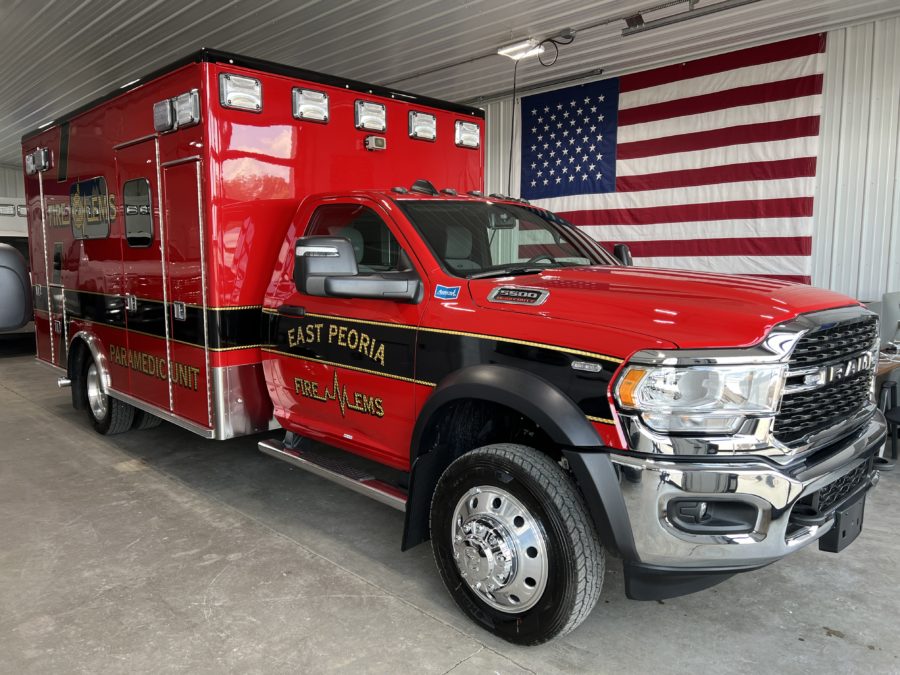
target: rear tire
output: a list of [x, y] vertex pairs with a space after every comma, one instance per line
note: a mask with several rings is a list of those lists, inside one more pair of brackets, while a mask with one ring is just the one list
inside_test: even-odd
[[87, 409], [88, 416], [95, 430], [104, 435], [112, 435], [122, 433], [131, 429], [134, 417], [135, 409], [130, 405], [110, 396], [103, 391], [99, 369], [93, 359], [89, 359], [85, 364], [81, 381], [84, 388], [83, 395], [88, 404]]
[[139, 409], [135, 409], [132, 427], [135, 430], [145, 430], [159, 427], [163, 420], [160, 418], [148, 412]]
[[599, 598], [605, 567], [604, 553], [582, 499], [570, 477], [551, 458], [528, 446], [498, 443], [473, 450], [456, 459], [441, 476], [431, 502], [431, 539], [435, 560], [445, 585], [458, 606], [481, 627], [511, 642], [526, 645], [540, 644], [575, 629], [589, 614]]

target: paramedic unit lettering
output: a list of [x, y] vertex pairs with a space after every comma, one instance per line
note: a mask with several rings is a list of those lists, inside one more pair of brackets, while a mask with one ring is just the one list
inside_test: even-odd
[[628, 597], [659, 600], [706, 588], [738, 572], [759, 569], [810, 543], [837, 553], [862, 530], [866, 493], [879, 479], [874, 460], [885, 439], [885, 424], [872, 399], [878, 320], [855, 300], [830, 292], [783, 281], [631, 267], [556, 215], [509, 197], [482, 195], [485, 124], [482, 110], [222, 52], [203, 50], [24, 136], [23, 148], [38, 359], [54, 368], [96, 430], [108, 435], [170, 422], [210, 440], [270, 432], [259, 450], [404, 511], [403, 549], [430, 540], [439, 572], [457, 605], [478, 624], [510, 641], [534, 645], [574, 629], [597, 603], [606, 564], [622, 564]]

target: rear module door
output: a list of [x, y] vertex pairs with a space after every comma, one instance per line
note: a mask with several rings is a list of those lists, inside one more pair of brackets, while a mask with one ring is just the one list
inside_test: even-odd
[[170, 384], [174, 411], [180, 416], [208, 428], [213, 426], [209, 360], [210, 331], [216, 327], [209, 325], [204, 219], [201, 163], [199, 157], [189, 157], [161, 163], [162, 172], [165, 226], [165, 258], [167, 269], [167, 297], [169, 304], [168, 316], [170, 339]]

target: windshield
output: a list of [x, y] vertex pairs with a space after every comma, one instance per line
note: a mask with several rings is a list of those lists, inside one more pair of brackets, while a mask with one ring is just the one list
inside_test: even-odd
[[617, 264], [612, 257], [569, 224], [555, 216], [544, 217], [540, 210], [525, 206], [479, 202], [447, 201], [424, 201], [399, 201], [400, 206], [450, 273], [465, 278], [474, 278], [512, 274], [536, 273], [548, 268]]

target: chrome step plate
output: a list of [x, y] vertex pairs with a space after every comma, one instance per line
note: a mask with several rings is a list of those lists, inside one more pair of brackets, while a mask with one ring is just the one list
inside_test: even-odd
[[404, 491], [376, 478], [369, 473], [344, 463], [332, 457], [317, 453], [313, 450], [302, 451], [285, 447], [281, 441], [273, 440], [259, 441], [258, 447], [261, 452], [291, 464], [299, 468], [322, 477], [401, 511], [405, 511], [407, 496]]

